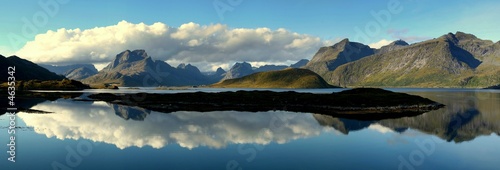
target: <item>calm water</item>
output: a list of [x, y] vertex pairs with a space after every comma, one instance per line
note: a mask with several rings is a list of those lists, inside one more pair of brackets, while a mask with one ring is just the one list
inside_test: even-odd
[[[206, 113], [190, 112], [160, 113], [139, 108], [110, 104], [103, 102], [80, 102], [62, 99], [54, 101], [31, 101], [32, 109], [55, 112], [51, 114], [38, 114], [18, 113], [16, 121], [16, 163], [8, 162], [7, 145], [2, 146], [4, 155], [0, 163], [0, 169], [89, 169], [340, 169], [498, 169], [500, 165], [500, 92], [483, 90], [415, 89], [391, 89], [429, 98], [447, 105], [445, 108], [414, 117], [376, 121], [360, 121], [338, 118], [311, 113], [271, 112], [250, 113], [246, 112], [210, 112]], [[7, 115], [2, 115], [0, 119], [1, 130], [0, 139], [6, 144], [10, 141], [7, 131], [9, 121]], [[316, 93], [325, 93], [339, 90], [309, 90]], [[134, 90], [129, 90], [152, 92], [147, 89]], [[215, 92], [223, 89], [211, 89]]]

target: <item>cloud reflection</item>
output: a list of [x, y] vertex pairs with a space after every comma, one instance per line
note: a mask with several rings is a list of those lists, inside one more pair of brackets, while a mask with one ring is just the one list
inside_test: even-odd
[[[318, 124], [316, 120], [309, 114], [282, 112], [262, 113], [226, 112], [210, 112], [206, 113], [192, 112], [178, 112], [167, 114], [147, 111], [129, 107], [112, 105], [102, 102], [75, 102], [64, 100], [59, 100], [55, 102], [45, 102], [32, 108], [55, 112], [55, 114], [17, 114], [28, 126], [34, 127], [36, 133], [45, 135], [49, 138], [54, 137], [61, 140], [68, 139], [78, 140], [85, 139], [112, 144], [121, 149], [135, 146], [139, 147], [150, 146], [154, 148], [162, 148], [169, 144], [176, 144], [189, 149], [205, 146], [211, 148], [223, 148], [231, 144], [260, 144], [264, 145], [274, 142], [282, 144], [297, 139], [319, 135], [324, 127]], [[138, 119], [125, 119], [122, 113], [131, 113]]]

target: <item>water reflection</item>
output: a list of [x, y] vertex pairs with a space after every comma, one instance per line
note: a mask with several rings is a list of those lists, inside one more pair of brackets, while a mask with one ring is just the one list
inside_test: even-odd
[[154, 148], [161, 148], [173, 143], [191, 149], [202, 146], [213, 148], [223, 148], [230, 144], [260, 144], [265, 145], [272, 142], [285, 143], [292, 140], [319, 135], [323, 127], [317, 124], [315, 119], [308, 114], [281, 112], [250, 113], [238, 112], [211, 112], [207, 113], [189, 112], [177, 112], [169, 114], [152, 112], [139, 108], [109, 104], [102, 102], [76, 102], [65, 100], [58, 100], [54, 102], [48, 102], [37, 105], [34, 109], [54, 111], [55, 114], [44, 115], [30, 114], [21, 114], [17, 115], [29, 126], [34, 127], [36, 133], [45, 135], [49, 138], [54, 137], [58, 139], [85, 139], [112, 144], [121, 149], [134, 146], [139, 147], [150, 146]]
[[149, 110], [138, 107], [125, 106], [121, 105], [112, 104], [112, 109], [114, 110], [115, 114], [121, 117], [126, 120], [132, 119], [133, 120], [140, 121], [144, 121], [145, 117], [151, 113]]
[[60, 100], [38, 104], [33, 109], [55, 112], [55, 114], [44, 115], [30, 114], [19, 114], [27, 126], [34, 127], [36, 133], [60, 139], [85, 139], [112, 144], [121, 149], [135, 146], [140, 147], [149, 146], [155, 148], [162, 148], [169, 144], [176, 144], [189, 149], [205, 146], [212, 148], [223, 148], [231, 144], [259, 144], [264, 145], [274, 142], [282, 144], [296, 139], [313, 137], [319, 135], [322, 131], [334, 129], [344, 135], [364, 129], [372, 129], [382, 133], [405, 133], [408, 129], [412, 129], [436, 136], [450, 142], [458, 143], [472, 140], [483, 135], [500, 134], [500, 93], [454, 92], [415, 92], [411, 94], [423, 96], [447, 105], [445, 108], [414, 117], [373, 121], [361, 121], [314, 114], [282, 112], [262, 112], [258, 113], [236, 112], [210, 112], [206, 113], [192, 112], [177, 112], [169, 114], [154, 112], [141, 108], [110, 104], [103, 102], [78, 102], [67, 100]]
[[495, 134], [500, 134], [500, 93], [464, 92], [448, 93], [426, 92], [416, 92], [411, 94], [423, 96], [447, 105], [447, 107], [442, 109], [433, 111], [414, 117], [410, 117], [377, 121], [361, 121], [338, 118], [322, 115], [313, 115], [321, 125], [333, 127], [344, 134], [348, 134], [350, 132], [372, 127], [375, 125], [386, 127], [395, 132], [402, 133], [409, 129], [415, 129], [425, 133], [437, 136], [449, 142], [454, 142], [458, 143], [473, 140], [479, 136]]

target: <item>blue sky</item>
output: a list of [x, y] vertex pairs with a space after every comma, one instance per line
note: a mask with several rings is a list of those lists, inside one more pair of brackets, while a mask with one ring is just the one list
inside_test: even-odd
[[[192, 22], [202, 26], [206, 25], [221, 24], [226, 25], [228, 29], [243, 28], [253, 29], [265, 27], [274, 31], [280, 27], [295, 33], [318, 37], [323, 41], [337, 41], [344, 38], [356, 39], [365, 44], [371, 44], [384, 40], [404, 39], [411, 42], [416, 42], [440, 36], [449, 32], [463, 31], [474, 34], [480, 38], [496, 41], [500, 40], [498, 16], [500, 16], [500, 1], [490, 0], [463, 0], [447, 1], [425, 0], [354, 0], [350, 1], [338, 0], [274, 0], [270, 1], [262, 0], [153, 0], [149, 1], [129, 0], [89, 0], [83, 1], [67, 0], [67, 4], [60, 4], [58, 12], [53, 16], [49, 16], [46, 24], [36, 25], [36, 34], [43, 34], [50, 30], [56, 31], [61, 28], [72, 29], [78, 28], [82, 30], [114, 25], [123, 20], [134, 24], [143, 23], [150, 25], [159, 21], [171, 27], [178, 27], [186, 23]], [[6, 55], [14, 53], [23, 47], [26, 42], [33, 41], [35, 36], [23, 34], [24, 18], [30, 20], [40, 12], [44, 12], [40, 2], [59, 2], [55, 0], [40, 0], [26, 1], [2, 0], [3, 4], [0, 9], [5, 14], [0, 17], [1, 25], [0, 30], [0, 53]], [[379, 13], [389, 12], [390, 16], [389, 22], [379, 22], [372, 12]], [[371, 26], [371, 35], [366, 38], [357, 39], [356, 27], [362, 32], [366, 33], [366, 26]], [[12, 43], [7, 36], [14, 34], [24, 37], [20, 42]], [[395, 4], [400, 12], [390, 14], [390, 4]], [[221, 14], [214, 6], [215, 2], [221, 10], [229, 9]]]

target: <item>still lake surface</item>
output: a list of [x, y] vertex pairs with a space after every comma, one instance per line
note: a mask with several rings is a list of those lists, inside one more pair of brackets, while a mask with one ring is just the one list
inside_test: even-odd
[[[16, 163], [7, 162], [9, 135], [7, 131], [10, 118], [6, 115], [0, 116], [0, 138], [3, 144], [3, 157], [0, 161], [0, 169], [184, 169], [499, 169], [500, 162], [500, 91], [490, 90], [444, 89], [389, 89], [389, 90], [422, 96], [444, 104], [445, 108], [414, 117], [373, 121], [360, 121], [333, 117], [311, 113], [297, 113], [280, 111], [251, 113], [230, 111], [220, 112], [187, 112], [163, 113], [133, 107], [111, 104], [104, 102], [88, 102], [60, 99], [53, 101], [38, 100], [29, 102], [32, 109], [55, 112], [51, 114], [40, 114], [18, 113], [16, 117]], [[235, 91], [241, 89], [214, 89], [156, 90], [145, 88], [138, 89], [106, 90], [90, 90], [85, 93], [99, 93], [103, 92], [126, 93], [146, 92], [151, 93], [170, 93], [203, 91], [208, 92]], [[305, 89], [298, 92], [328, 93], [340, 91], [345, 89]], [[273, 91], [290, 91], [273, 89]]]

